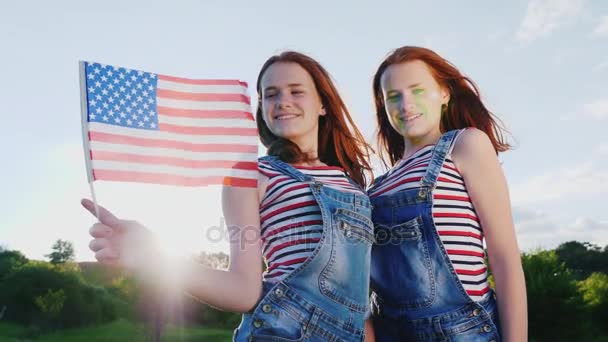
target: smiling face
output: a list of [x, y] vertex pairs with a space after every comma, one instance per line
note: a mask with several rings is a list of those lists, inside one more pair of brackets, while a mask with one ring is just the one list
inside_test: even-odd
[[450, 94], [438, 84], [427, 65], [419, 60], [389, 65], [382, 75], [381, 86], [386, 110], [391, 125], [398, 133], [411, 142], [422, 143], [426, 144], [431, 143], [440, 136], [440, 124], [442, 105], [448, 103]]
[[319, 116], [326, 114], [320, 97], [310, 74], [297, 63], [285, 62], [278, 62], [268, 67], [261, 80], [261, 90], [263, 119], [267, 126], [274, 135], [287, 139], [297, 144], [302, 148], [308, 146], [315, 145], [318, 138]]

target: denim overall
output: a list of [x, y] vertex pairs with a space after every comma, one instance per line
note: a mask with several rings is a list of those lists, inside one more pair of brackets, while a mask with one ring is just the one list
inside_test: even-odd
[[[436, 144], [426, 172], [417, 188], [405, 190], [392, 195], [380, 196], [371, 199], [373, 207], [372, 219], [374, 223], [376, 242], [372, 249], [371, 273], [372, 303], [372, 315], [377, 341], [500, 341], [495, 297], [492, 293], [480, 302], [473, 301], [466, 293], [452, 265], [435, 227], [432, 215], [433, 194], [440, 171], [457, 131], [453, 130], [444, 134]], [[387, 175], [376, 179], [377, 184]]]
[[310, 257], [301, 265], [284, 279], [277, 283], [263, 282], [263, 292], [260, 301], [252, 311], [243, 315], [243, 319], [234, 334], [234, 341], [364, 341], [364, 321], [369, 308], [369, 272], [371, 248], [374, 239], [371, 218], [371, 206], [365, 192], [351, 193], [330, 188], [275, 157], [267, 156], [260, 158], [269, 162], [274, 168], [295, 179], [308, 184], [321, 210], [323, 221], [323, 231], [321, 239]]

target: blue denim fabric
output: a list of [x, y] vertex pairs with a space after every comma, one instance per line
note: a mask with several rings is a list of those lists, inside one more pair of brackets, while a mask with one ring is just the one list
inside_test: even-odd
[[300, 267], [293, 271], [284, 279], [276, 284], [264, 282], [262, 298], [251, 313], [244, 314], [240, 326], [235, 330], [234, 341], [364, 341], [364, 321], [369, 308], [369, 271], [372, 245], [374, 238], [371, 217], [371, 205], [365, 192], [355, 193], [341, 191], [327, 187], [275, 157], [262, 157], [276, 169], [293, 178], [309, 184], [322, 213], [323, 221], [323, 234], [314, 252]]
[[[458, 131], [449, 131], [442, 136], [435, 147], [427, 170], [418, 188], [405, 190], [392, 195], [379, 196], [371, 199], [373, 207], [372, 218], [375, 228], [376, 242], [372, 249], [371, 273], [372, 303], [372, 315], [377, 341], [500, 341], [495, 297], [492, 293], [480, 302], [475, 302], [468, 296], [459, 279], [445, 250], [435, 227], [432, 215], [433, 191], [443, 163]], [[376, 180], [376, 185], [382, 180], [382, 176]]]

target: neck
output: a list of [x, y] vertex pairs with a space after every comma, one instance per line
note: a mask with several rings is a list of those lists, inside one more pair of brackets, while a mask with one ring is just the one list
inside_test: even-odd
[[318, 141], [317, 136], [315, 133], [314, 135], [303, 137], [300, 139], [289, 139], [298, 146], [301, 151], [307, 156], [307, 163], [320, 163], [318, 156]]
[[441, 136], [441, 132], [438, 130], [429, 133], [423, 136], [415, 137], [404, 137], [404, 151], [402, 159], [406, 159], [419, 150], [423, 147], [429, 145], [437, 143], [437, 142]]

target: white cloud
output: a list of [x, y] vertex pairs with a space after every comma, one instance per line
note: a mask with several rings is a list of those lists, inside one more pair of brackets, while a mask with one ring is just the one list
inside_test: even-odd
[[591, 219], [587, 217], [580, 217], [567, 221], [542, 212], [528, 210], [521, 207], [514, 207], [513, 211], [516, 232], [521, 251], [528, 251], [540, 248], [543, 249], [551, 249], [556, 247], [561, 243], [574, 240], [581, 242], [589, 242], [597, 245], [604, 246], [608, 244], [608, 222], [602, 222]]
[[608, 37], [608, 14], [607, 16], [603, 16], [600, 20], [598, 26], [594, 29], [593, 34], [596, 36], [603, 36]]
[[584, 107], [586, 114], [597, 120], [608, 119], [608, 98], [602, 98], [604, 99], [599, 99], [595, 101], [585, 104]]
[[596, 152], [601, 155], [608, 155], [608, 142], [603, 142], [605, 143], [600, 143], [596, 149]]
[[562, 199], [568, 196], [574, 198], [579, 196], [603, 193], [608, 193], [608, 170], [597, 167], [593, 162], [576, 164], [557, 170], [554, 172], [533, 177], [522, 183], [516, 184], [512, 186], [511, 196], [512, 200], [515, 205], [522, 205]]
[[528, 4], [527, 11], [516, 35], [516, 39], [523, 43], [529, 43], [541, 37], [546, 36], [558, 28], [571, 22], [581, 14], [585, 4], [585, 0], [531, 0]]
[[608, 68], [608, 61], [605, 61], [598, 64], [593, 67], [593, 71], [601, 71]]

